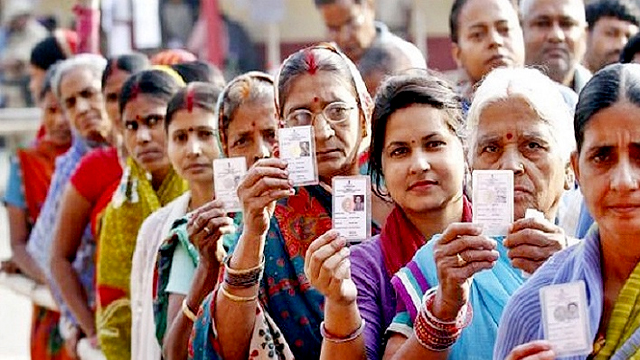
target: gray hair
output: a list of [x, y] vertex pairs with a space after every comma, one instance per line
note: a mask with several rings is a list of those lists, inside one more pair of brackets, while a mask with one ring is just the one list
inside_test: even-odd
[[80, 54], [71, 58], [61, 61], [57, 67], [55, 75], [53, 77], [51, 87], [56, 97], [60, 102], [60, 85], [64, 76], [73, 70], [80, 68], [88, 69], [99, 81], [101, 81], [102, 75], [107, 65], [107, 61], [103, 56], [92, 54]]
[[564, 162], [568, 162], [571, 154], [575, 149], [576, 145], [573, 128], [573, 112], [565, 101], [558, 85], [540, 71], [530, 68], [498, 68], [489, 73], [478, 88], [468, 114], [466, 131], [468, 135], [468, 160], [471, 167], [473, 156], [476, 152], [477, 140], [477, 128], [482, 113], [487, 106], [499, 102], [505, 102], [515, 98], [524, 100], [538, 116], [550, 129], [550, 133], [557, 147]]

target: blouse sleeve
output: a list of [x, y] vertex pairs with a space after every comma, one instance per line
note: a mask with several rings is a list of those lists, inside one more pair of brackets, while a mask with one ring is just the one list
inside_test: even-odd
[[183, 295], [187, 295], [191, 287], [196, 268], [187, 251], [182, 243], [178, 243], [173, 254], [173, 259], [165, 292]]
[[23, 182], [21, 172], [20, 165], [16, 157], [12, 157], [10, 160], [9, 176], [8, 177], [7, 184], [3, 200], [4, 203], [21, 209], [26, 209], [26, 202], [24, 193], [23, 188]]

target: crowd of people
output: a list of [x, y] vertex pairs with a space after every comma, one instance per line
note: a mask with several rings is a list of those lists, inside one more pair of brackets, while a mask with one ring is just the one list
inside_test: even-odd
[[[4, 202], [8, 212], [13, 254], [0, 271], [22, 275], [50, 289], [57, 307], [34, 306], [31, 339], [32, 359], [78, 359], [80, 342], [91, 347], [91, 359], [509, 359], [631, 359], [640, 357], [640, 249], [632, 237], [640, 235], [640, 125], [640, 51], [640, 9], [630, 0], [523, 0], [454, 0], [449, 19], [453, 57], [458, 67], [455, 80], [430, 70], [418, 49], [375, 21], [374, 0], [314, 0], [332, 41], [307, 47], [287, 56], [275, 76], [254, 70], [225, 81], [220, 70], [185, 51], [165, 51], [150, 58], [137, 52], [109, 58], [77, 51], [77, 34], [57, 31], [33, 47], [30, 60], [31, 93], [43, 111], [41, 132], [13, 156]], [[473, 172], [499, 169], [513, 174], [513, 221], [502, 236], [489, 235], [474, 219]], [[582, 352], [565, 353], [550, 337], [541, 291], [583, 281], [585, 302], [571, 302], [572, 317], [582, 313], [588, 344]], [[344, 177], [369, 175], [370, 195], [354, 195], [351, 212], [369, 210], [371, 237], [354, 244], [334, 227], [333, 182]], [[310, 126], [318, 184], [294, 187], [290, 163], [280, 158], [279, 129]], [[241, 211], [231, 210], [215, 189], [216, 159], [245, 158], [247, 171], [236, 186]]]

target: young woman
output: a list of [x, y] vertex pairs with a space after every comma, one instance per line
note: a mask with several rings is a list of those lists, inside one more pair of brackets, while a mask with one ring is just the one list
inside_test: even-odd
[[[173, 320], [181, 307], [183, 296], [176, 300], [170, 296], [163, 309], [163, 316], [156, 327], [154, 320], [154, 306], [153, 302], [156, 276], [156, 256], [160, 246], [169, 234], [174, 222], [193, 210], [212, 200], [214, 196], [212, 161], [220, 157], [220, 152], [215, 131], [216, 119], [214, 111], [216, 99], [222, 89], [211, 84], [195, 82], [177, 92], [168, 103], [164, 123], [167, 141], [167, 153], [173, 167], [179, 176], [188, 182], [190, 190], [149, 216], [143, 223], [137, 236], [130, 281], [132, 305], [136, 310], [132, 315], [132, 358], [160, 359], [164, 328], [167, 322], [167, 306], [169, 310], [169, 321]], [[211, 289], [205, 287], [215, 283], [217, 269], [206, 266], [199, 274], [205, 279], [200, 301]], [[191, 282], [182, 280], [189, 276], [187, 271], [170, 271], [176, 277], [169, 288], [173, 293], [174, 289], [188, 287]], [[177, 255], [176, 263], [182, 264], [188, 256], [185, 249], [180, 247], [181, 252]], [[171, 347], [180, 345], [176, 341], [168, 343]], [[186, 356], [186, 344], [182, 344], [182, 351]], [[186, 328], [181, 330], [182, 334], [189, 334]], [[166, 359], [175, 358], [164, 354]], [[161, 286], [158, 291], [164, 290]]]
[[101, 346], [106, 358], [131, 359], [131, 310], [129, 298], [132, 258], [139, 228], [146, 217], [182, 194], [187, 190], [187, 184], [176, 174], [171, 165], [166, 152], [166, 136], [163, 124], [168, 102], [184, 83], [176, 72], [166, 68], [163, 70], [146, 70], [133, 75], [124, 84], [119, 100], [119, 106], [124, 127], [124, 144], [129, 155], [120, 184], [104, 214], [99, 238], [97, 268], [97, 304], [96, 325]]
[[[30, 231], [40, 213], [40, 208], [46, 197], [54, 170], [56, 158], [68, 150], [72, 139], [70, 125], [51, 89], [51, 81], [56, 68], [48, 70], [41, 86], [42, 90], [38, 103], [43, 110], [42, 126], [44, 130], [42, 138], [36, 140], [31, 147], [19, 149], [11, 163], [7, 186], [3, 201], [8, 215], [12, 256], [9, 261], [2, 264], [2, 271], [20, 272], [40, 284], [47, 285], [47, 279], [44, 271], [26, 249]], [[59, 332], [58, 323], [61, 314], [40, 306], [34, 305], [30, 342], [32, 359], [70, 359]]]
[[320, 354], [320, 346], [323, 296], [310, 286], [303, 269], [305, 253], [312, 240], [329, 229], [331, 224], [331, 179], [337, 175], [359, 175], [359, 155], [368, 145], [369, 122], [371, 101], [364, 84], [353, 63], [332, 46], [320, 45], [302, 50], [292, 55], [283, 63], [276, 84], [277, 115], [285, 126], [314, 125], [318, 172], [323, 185], [293, 188], [289, 180], [285, 162], [277, 158], [257, 160], [239, 186], [238, 192], [243, 208], [243, 229], [232, 256], [225, 265], [225, 279], [204, 304], [200, 317], [195, 324], [190, 353], [194, 358], [265, 359], [270, 357], [316, 359]]
[[336, 245], [334, 232], [327, 233], [310, 245], [306, 267], [311, 284], [326, 296], [325, 311], [325, 331], [336, 336], [351, 335], [351, 329], [342, 320], [362, 318], [364, 326], [363, 336], [341, 344], [325, 341], [321, 358], [354, 358], [381, 359], [384, 352], [385, 332], [396, 313], [396, 297], [391, 281], [394, 274], [410, 261], [417, 250], [436, 234], [443, 232], [450, 223], [471, 221], [471, 207], [462, 190], [466, 167], [462, 142], [463, 121], [460, 100], [446, 83], [434, 76], [425, 74], [403, 75], [388, 78], [379, 88], [373, 115], [373, 134], [369, 167], [376, 190], [383, 182], [395, 206], [380, 235], [350, 249], [351, 281], [342, 282], [340, 278], [348, 268], [349, 252]]
[[[59, 216], [53, 241], [51, 257], [51, 273], [64, 301], [79, 324], [78, 332], [96, 344], [95, 311], [95, 258], [97, 231], [99, 218], [109, 202], [122, 173], [117, 147], [112, 146], [94, 150], [85, 156], [77, 166], [62, 196]], [[115, 144], [121, 136], [120, 116], [113, 112], [114, 100], [117, 108], [117, 99], [124, 82], [129, 75], [148, 66], [148, 61], [144, 55], [124, 55], [109, 60], [102, 77], [102, 87], [106, 109], [112, 123], [113, 139]]]
[[541, 288], [550, 285], [584, 281], [587, 295], [586, 311], [588, 315], [586, 320], [593, 346], [593, 353], [563, 358], [570, 359], [631, 359], [639, 357], [638, 286], [640, 248], [637, 240], [640, 233], [640, 174], [638, 150], [640, 139], [637, 114], [640, 109], [640, 66], [636, 64], [615, 64], [607, 67], [596, 73], [581, 92], [576, 110], [574, 125], [577, 151], [572, 154], [571, 161], [587, 206], [595, 221], [595, 225], [581, 243], [557, 254], [538, 270], [512, 297], [506, 307], [500, 324], [494, 359], [557, 359], [550, 345], [544, 340], [542, 317], [538, 293]]
[[[193, 311], [212, 290], [216, 282], [222, 251], [220, 240], [222, 234], [234, 230], [221, 203], [213, 199], [214, 186], [212, 177], [202, 177], [202, 187], [207, 190], [207, 196], [200, 199], [206, 203], [191, 214], [189, 218], [175, 224], [171, 221], [171, 235], [161, 247], [158, 262], [158, 280], [155, 312], [157, 335], [163, 346], [165, 359], [186, 358]], [[201, 102], [202, 113], [219, 117], [212, 122], [219, 137], [221, 147], [225, 156], [236, 157], [245, 157], [248, 167], [259, 159], [271, 156], [276, 142], [275, 134], [277, 125], [273, 100], [273, 79], [265, 73], [253, 72], [238, 77], [229, 84], [218, 98], [216, 110], [211, 105], [210, 99], [191, 102], [195, 106]], [[188, 109], [189, 99], [186, 92], [181, 99], [178, 94], [171, 103], [168, 111], [184, 116]], [[174, 140], [170, 133], [184, 134], [187, 122], [174, 130], [169, 129], [170, 146]], [[185, 307], [179, 312], [183, 302]]]
[[[468, 148], [467, 159], [472, 170], [508, 170], [514, 173], [514, 220], [505, 237], [490, 238], [482, 235], [482, 227], [477, 224], [463, 223], [450, 223], [444, 231], [418, 250], [412, 260], [391, 279], [396, 292], [399, 310], [388, 329], [390, 335], [385, 352], [385, 358], [402, 359], [491, 359], [496, 339], [497, 325], [507, 300], [524, 281], [522, 271], [533, 273], [554, 253], [566, 246], [568, 242], [563, 230], [553, 224], [563, 192], [571, 186], [573, 177], [569, 167], [569, 156], [574, 147], [571, 141], [570, 113], [558, 89], [550, 79], [534, 69], [502, 69], [492, 71], [477, 90], [467, 118]], [[535, 209], [544, 215], [542, 219], [524, 218], [528, 209]]]

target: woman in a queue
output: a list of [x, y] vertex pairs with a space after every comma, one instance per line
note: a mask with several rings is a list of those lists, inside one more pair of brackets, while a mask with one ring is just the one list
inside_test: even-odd
[[[508, 299], [524, 281], [525, 273], [534, 273], [551, 255], [567, 246], [570, 240], [554, 222], [562, 194], [573, 185], [573, 176], [569, 164], [569, 157], [575, 146], [571, 140], [570, 109], [565, 105], [562, 95], [550, 79], [535, 69], [496, 69], [489, 74], [477, 90], [467, 118], [468, 147], [467, 160], [471, 170], [506, 170], [514, 172], [514, 221], [509, 227], [506, 236], [490, 237], [482, 235], [482, 225], [470, 223], [453, 223], [419, 250], [411, 261], [391, 279], [396, 291], [399, 311], [388, 330], [390, 335], [385, 352], [385, 358], [400, 359], [417, 359], [425, 357], [439, 359], [484, 359], [491, 358], [496, 340], [498, 322]], [[524, 218], [529, 208], [538, 211], [543, 216]]]
[[[55, 159], [70, 148], [72, 137], [69, 122], [51, 88], [51, 81], [56, 69], [53, 65], [47, 72], [42, 82], [38, 102], [43, 111], [42, 120], [43, 137], [35, 140], [33, 146], [17, 149], [15, 158], [11, 160], [7, 186], [3, 201], [7, 210], [12, 258], [8, 261], [2, 263], [2, 271], [22, 273], [39, 284], [47, 285], [47, 277], [39, 265], [27, 250], [29, 233], [40, 212], [40, 208], [46, 197], [55, 167]], [[60, 313], [34, 304], [30, 341], [31, 359], [70, 359], [59, 331], [58, 325]]]
[[[235, 230], [231, 216], [220, 201], [213, 198], [214, 185], [212, 174], [203, 179], [203, 188], [210, 192], [187, 217], [172, 225], [170, 237], [162, 244], [158, 258], [158, 278], [155, 313], [157, 338], [163, 343], [164, 359], [186, 359], [190, 332], [197, 309], [206, 295], [212, 291], [217, 281], [220, 264], [225, 251], [222, 245], [222, 235]], [[233, 79], [224, 89], [218, 99], [215, 109], [207, 107], [207, 118], [213, 116], [212, 122], [218, 139], [214, 145], [221, 150], [224, 157], [244, 157], [248, 168], [258, 160], [271, 157], [276, 143], [277, 122], [275, 115], [273, 78], [261, 72], [250, 72]], [[177, 135], [184, 134], [189, 122], [183, 121], [169, 128], [170, 151], [173, 140], [172, 132]], [[189, 102], [179, 101], [175, 105], [176, 116], [185, 116], [185, 109]], [[208, 107], [216, 102], [205, 101]], [[169, 111], [173, 110], [172, 102], [169, 107]]]
[[224, 280], [203, 305], [192, 335], [190, 354], [192, 358], [265, 359], [271, 357], [316, 359], [320, 356], [323, 295], [313, 288], [304, 274], [304, 257], [310, 242], [331, 228], [331, 185], [334, 175], [359, 175], [359, 155], [369, 144], [368, 140], [371, 103], [365, 85], [352, 62], [332, 46], [320, 45], [304, 49], [290, 56], [282, 65], [276, 83], [277, 116], [285, 126], [313, 125], [320, 185], [294, 188], [288, 178], [287, 163], [277, 158], [257, 160], [239, 186], [238, 192], [243, 208], [243, 229], [233, 253], [224, 265]]
[[578, 150], [572, 154], [571, 161], [587, 206], [594, 219], [595, 223], [581, 243], [557, 254], [538, 270], [512, 297], [506, 307], [500, 325], [494, 358], [514, 360], [519, 359], [551, 360], [557, 357], [550, 343], [545, 341], [539, 291], [547, 286], [585, 281], [586, 303], [577, 305], [587, 316], [583, 319], [591, 337], [585, 340], [592, 343], [592, 353], [566, 357], [562, 359], [633, 359], [640, 356], [638, 317], [638, 285], [640, 249], [637, 239], [640, 234], [640, 155], [639, 151], [640, 135], [638, 114], [640, 109], [640, 64], [615, 64], [602, 69], [590, 80], [580, 94], [574, 120], [575, 139]]
[[[379, 88], [372, 117], [373, 129], [369, 165], [374, 190], [380, 191], [383, 181], [387, 191], [380, 196], [390, 196], [395, 206], [380, 235], [350, 248], [350, 255], [342, 250], [335, 232], [331, 231], [323, 235], [310, 246], [306, 259], [307, 274], [313, 286], [326, 295], [325, 332], [337, 338], [352, 338], [352, 341], [333, 342], [325, 336], [323, 358], [354, 358], [381, 359], [384, 352], [385, 332], [396, 313], [396, 297], [391, 281], [392, 276], [411, 260], [418, 249], [436, 234], [442, 233], [450, 223], [471, 222], [471, 205], [463, 193], [466, 165], [463, 147], [463, 120], [460, 100], [445, 81], [425, 72], [390, 77]], [[350, 262], [351, 281], [344, 271], [350, 270], [346, 262]]]
[[184, 83], [176, 72], [168, 68], [140, 71], [127, 79], [122, 89], [119, 100], [124, 143], [128, 156], [121, 180], [112, 198], [103, 215], [99, 238], [97, 264], [97, 300], [96, 325], [101, 348], [108, 359], [131, 359], [131, 310], [136, 311], [130, 307], [130, 279], [133, 253], [136, 245], [137, 234], [142, 223], [150, 214], [184, 193], [187, 189], [187, 183], [178, 176], [172, 167], [166, 152], [166, 135], [163, 124], [168, 102]]
[[[210, 201], [214, 197], [213, 176], [213, 161], [221, 156], [217, 142], [215, 110], [215, 103], [222, 88], [204, 82], [192, 82], [177, 92], [168, 103], [164, 123], [167, 146], [167, 153], [173, 167], [179, 176], [187, 181], [190, 190], [152, 214], [143, 222], [138, 233], [133, 259], [130, 284], [133, 313], [132, 318], [132, 358], [161, 359], [162, 335], [156, 336], [156, 326], [154, 322], [154, 295], [156, 272], [156, 256], [160, 246], [169, 234], [174, 222], [188, 213]], [[205, 284], [215, 283], [217, 268], [205, 268], [211, 272], [202, 272], [206, 279]], [[171, 315], [177, 314], [181, 306], [181, 301], [176, 304], [170, 303]], [[180, 257], [178, 261], [184, 261], [185, 257]], [[172, 358], [164, 355], [165, 360]], [[186, 356], [186, 344], [183, 350]], [[206, 293], [201, 295], [200, 302]]]
[[[107, 113], [112, 123], [112, 146], [93, 150], [82, 159], [71, 177], [62, 197], [59, 215], [51, 251], [51, 271], [52, 277], [60, 291], [63, 300], [78, 321], [81, 330], [91, 341], [93, 346], [97, 346], [97, 337], [95, 323], [95, 254], [100, 216], [108, 204], [122, 175], [122, 171], [117, 144], [121, 143], [122, 128], [118, 111], [118, 97], [123, 84], [130, 75], [148, 66], [148, 59], [143, 54], [130, 54], [109, 59], [102, 77], [102, 91]], [[76, 258], [85, 260], [76, 262]]]

